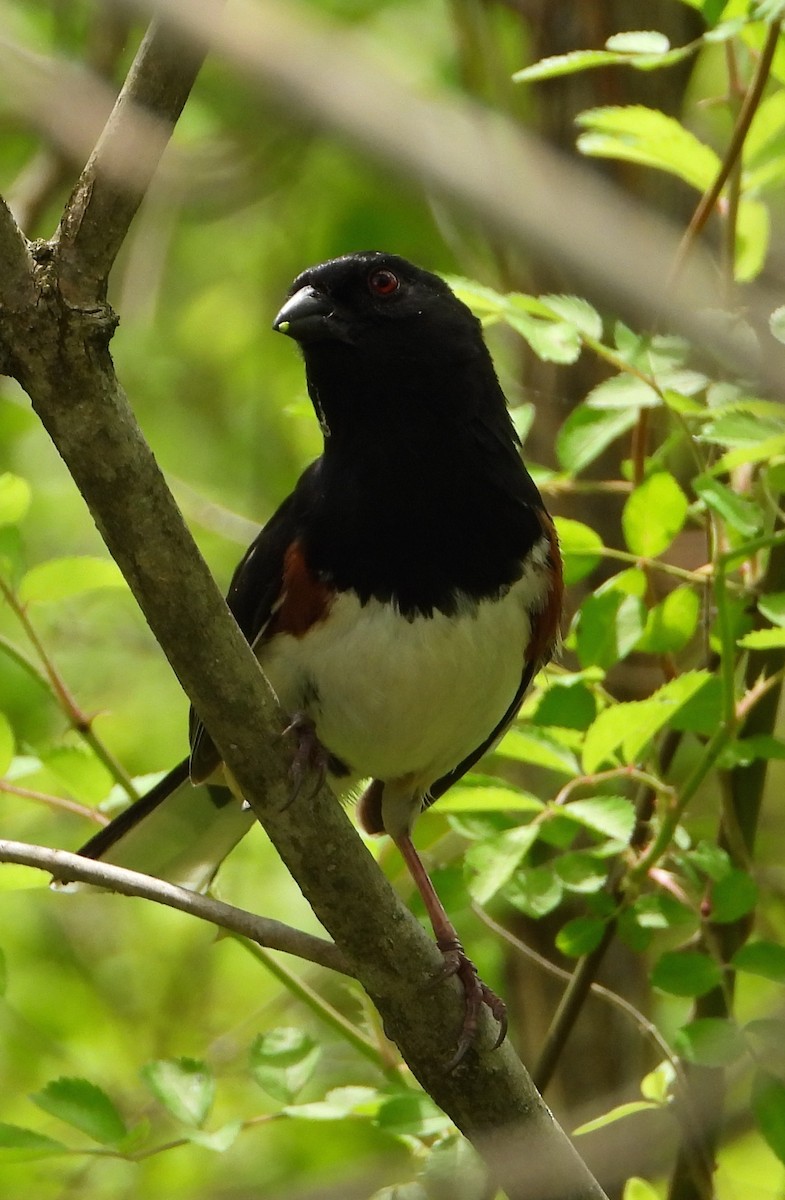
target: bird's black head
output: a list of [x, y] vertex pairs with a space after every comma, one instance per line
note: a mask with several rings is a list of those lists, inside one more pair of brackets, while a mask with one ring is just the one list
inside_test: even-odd
[[438, 422], [452, 422], [495, 414], [507, 424], [505, 403], [477, 320], [442, 279], [396, 255], [370, 251], [354, 253], [310, 268], [298, 276], [272, 327], [299, 342], [304, 355], [310, 393], [325, 432], [337, 433], [348, 425], [355, 429], [369, 421], [389, 429], [404, 421], [411, 431]]

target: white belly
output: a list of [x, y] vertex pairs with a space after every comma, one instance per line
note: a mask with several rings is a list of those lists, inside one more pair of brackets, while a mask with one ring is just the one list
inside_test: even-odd
[[362, 606], [353, 593], [342, 593], [334, 602], [327, 620], [317, 624], [303, 636], [279, 635], [260, 648], [260, 661], [283, 707], [290, 712], [304, 712], [314, 720], [320, 743], [347, 765], [355, 779], [371, 777], [384, 781], [410, 776], [423, 789], [453, 768], [489, 736], [511, 704], [521, 680], [530, 632], [530, 612], [537, 611], [545, 600], [547, 581], [543, 562], [536, 561], [502, 598], [464, 605], [457, 614], [405, 619], [388, 604], [373, 600]]

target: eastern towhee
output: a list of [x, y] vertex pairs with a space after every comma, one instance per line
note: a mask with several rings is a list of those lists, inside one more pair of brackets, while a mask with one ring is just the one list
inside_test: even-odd
[[[465, 988], [466, 1012], [453, 1064], [462, 1058], [475, 1032], [480, 1006], [486, 1002], [505, 1030], [504, 1005], [476, 976], [414, 847], [410, 835], [416, 817], [476, 763], [512, 722], [534, 673], [550, 658], [559, 629], [563, 590], [560, 555], [553, 525], [520, 455], [520, 446], [477, 319], [441, 279], [390, 253], [353, 253], [312, 268], [298, 276], [272, 328], [298, 341], [304, 357], [308, 389], [324, 438], [324, 452], [307, 470], [242, 558], [229, 588], [228, 605], [301, 737], [320, 747], [331, 787], [342, 797], [367, 780], [358, 802], [359, 822], [367, 832], [392, 836], [422, 896], [449, 974], [457, 973]], [[231, 848], [253, 823], [253, 816], [222, 786], [220, 757], [199, 719], [191, 714], [190, 753], [159, 785], [89, 841], [80, 853], [122, 859], [122, 844], [147, 827], [139, 823], [155, 810], [161, 819], [185, 780], [211, 783], [197, 871], [179, 873], [183, 883], [204, 887]], [[189, 811], [180, 791], [182, 838], [188, 839]]]

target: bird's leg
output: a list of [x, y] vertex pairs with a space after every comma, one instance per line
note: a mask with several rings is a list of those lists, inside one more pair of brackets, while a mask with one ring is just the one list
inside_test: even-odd
[[456, 1052], [448, 1066], [448, 1070], [455, 1069], [475, 1039], [482, 1004], [486, 1005], [499, 1024], [500, 1030], [494, 1049], [503, 1043], [507, 1030], [506, 1004], [479, 978], [476, 967], [466, 954], [408, 833], [393, 838], [423, 899], [434, 933], [436, 942], [444, 957], [444, 972], [439, 978], [457, 975], [463, 986], [465, 999], [464, 1018]]
[[295, 738], [295, 749], [290, 769], [293, 788], [284, 808], [288, 808], [299, 796], [305, 780], [310, 772], [317, 774], [312, 796], [316, 793], [325, 781], [330, 761], [330, 754], [318, 739], [314, 722], [307, 714], [299, 712], [292, 715], [289, 725], [283, 730], [281, 736], [293, 734]]

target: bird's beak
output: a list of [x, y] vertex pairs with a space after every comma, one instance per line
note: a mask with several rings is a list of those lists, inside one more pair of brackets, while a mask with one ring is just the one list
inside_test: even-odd
[[332, 339], [345, 340], [345, 323], [338, 314], [332, 301], [323, 293], [308, 285], [301, 288], [286, 301], [273, 322], [273, 329], [286, 335], [301, 343]]

